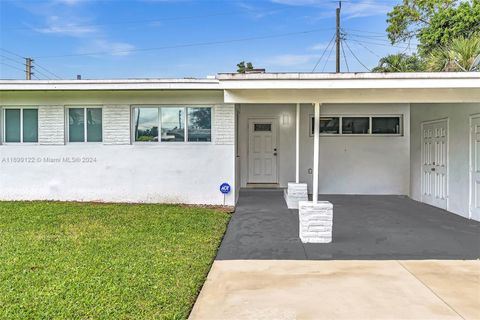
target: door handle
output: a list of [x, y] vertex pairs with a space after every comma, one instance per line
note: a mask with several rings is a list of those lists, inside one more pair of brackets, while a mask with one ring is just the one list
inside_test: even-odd
[[435, 168], [431, 168], [431, 171], [435, 171], [436, 169]]
[[277, 155], [276, 151], [275, 153], [273, 153], [274, 156], [278, 156]]

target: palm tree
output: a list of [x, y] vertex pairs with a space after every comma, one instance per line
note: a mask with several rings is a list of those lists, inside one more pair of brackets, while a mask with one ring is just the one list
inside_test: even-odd
[[438, 48], [432, 51], [432, 52], [427, 59], [427, 71], [434, 71], [457, 72], [465, 72], [480, 71], [480, 34], [476, 34], [469, 38], [458, 38], [453, 40], [447, 48]]
[[377, 67], [373, 68], [371, 72], [414, 72], [423, 71], [423, 62], [415, 55], [409, 55], [402, 53], [395, 54], [389, 55], [380, 59]]

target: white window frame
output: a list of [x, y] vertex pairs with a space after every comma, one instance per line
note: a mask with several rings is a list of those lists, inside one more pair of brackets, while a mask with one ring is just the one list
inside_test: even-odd
[[[335, 137], [341, 136], [348, 137], [364, 136], [373, 137], [399, 137], [404, 136], [404, 116], [401, 114], [321, 114], [319, 119], [328, 117], [333, 118], [339, 118], [339, 133], [335, 134], [331, 133], [320, 133], [320, 136]], [[386, 133], [378, 134], [372, 133], [373, 118], [384, 118], [386, 117], [395, 118], [399, 118], [400, 132], [392, 134], [384, 134]], [[368, 133], [356, 134], [343, 134], [343, 118], [369, 118], [369, 128]], [[312, 122], [313, 114], [309, 114], [309, 137], [313, 137], [312, 128], [313, 130]]]
[[[0, 140], [4, 145], [17, 144], [22, 144], [35, 145], [39, 144], [39, 120], [38, 116], [39, 108], [36, 106], [2, 106], [0, 109], [1, 113], [0, 120], [1, 135]], [[10, 109], [20, 109], [20, 142], [6, 142], [6, 110]], [[30, 110], [37, 110], [37, 142], [23, 142], [23, 125], [24, 127], [23, 119], [23, 109]]]
[[[133, 144], [156, 145], [177, 145], [192, 144], [196, 145], [207, 144], [212, 144], [214, 140], [213, 119], [214, 121], [214, 105], [209, 105], [201, 104], [203, 105], [185, 104], [166, 104], [162, 105], [131, 105], [131, 140]], [[210, 141], [188, 141], [188, 108], [210, 108], [211, 112], [211, 137]], [[135, 108], [152, 108], [158, 110], [158, 141], [135, 141]], [[184, 112], [184, 141], [175, 141], [171, 142], [165, 141], [161, 141], [162, 119], [162, 115], [161, 108], [183, 108]]]
[[[89, 106], [81, 105], [75, 106], [77, 105], [70, 105], [65, 107], [66, 110], [65, 115], [65, 131], [66, 143], [70, 144], [82, 144], [86, 143], [91, 144], [103, 144], [104, 136], [104, 113], [103, 106], [95, 105]], [[87, 142], [87, 109], [101, 109], [102, 119], [102, 141], [96, 142]], [[84, 141], [72, 142], [71, 143], [70, 138], [69, 125], [70, 127], [69, 118], [69, 113], [70, 109], [84, 109]]]

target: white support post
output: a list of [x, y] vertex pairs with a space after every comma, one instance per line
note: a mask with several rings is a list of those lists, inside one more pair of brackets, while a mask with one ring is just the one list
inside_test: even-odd
[[295, 166], [296, 174], [296, 178], [295, 182], [298, 184], [300, 182], [299, 179], [299, 169], [300, 143], [300, 105], [301, 104], [297, 103], [296, 108], [296, 161], [296, 168]]
[[299, 213], [299, 237], [302, 243], [328, 243], [332, 242], [333, 219], [333, 205], [327, 201], [318, 201], [319, 173], [319, 151], [320, 119], [321, 103], [314, 103], [314, 145], [313, 168], [313, 201], [301, 201], [298, 203]]
[[319, 183], [318, 179], [319, 171], [319, 144], [320, 122], [320, 103], [316, 102], [314, 105], [314, 144], [313, 167], [313, 204], [317, 204], [318, 200], [318, 191]]

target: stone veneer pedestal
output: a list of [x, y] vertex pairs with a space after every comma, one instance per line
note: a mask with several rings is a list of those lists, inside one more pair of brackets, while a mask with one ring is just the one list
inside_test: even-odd
[[300, 238], [303, 243], [328, 243], [332, 242], [333, 216], [333, 206], [330, 202], [324, 201], [320, 201], [315, 204], [311, 201], [299, 201], [299, 234]]

